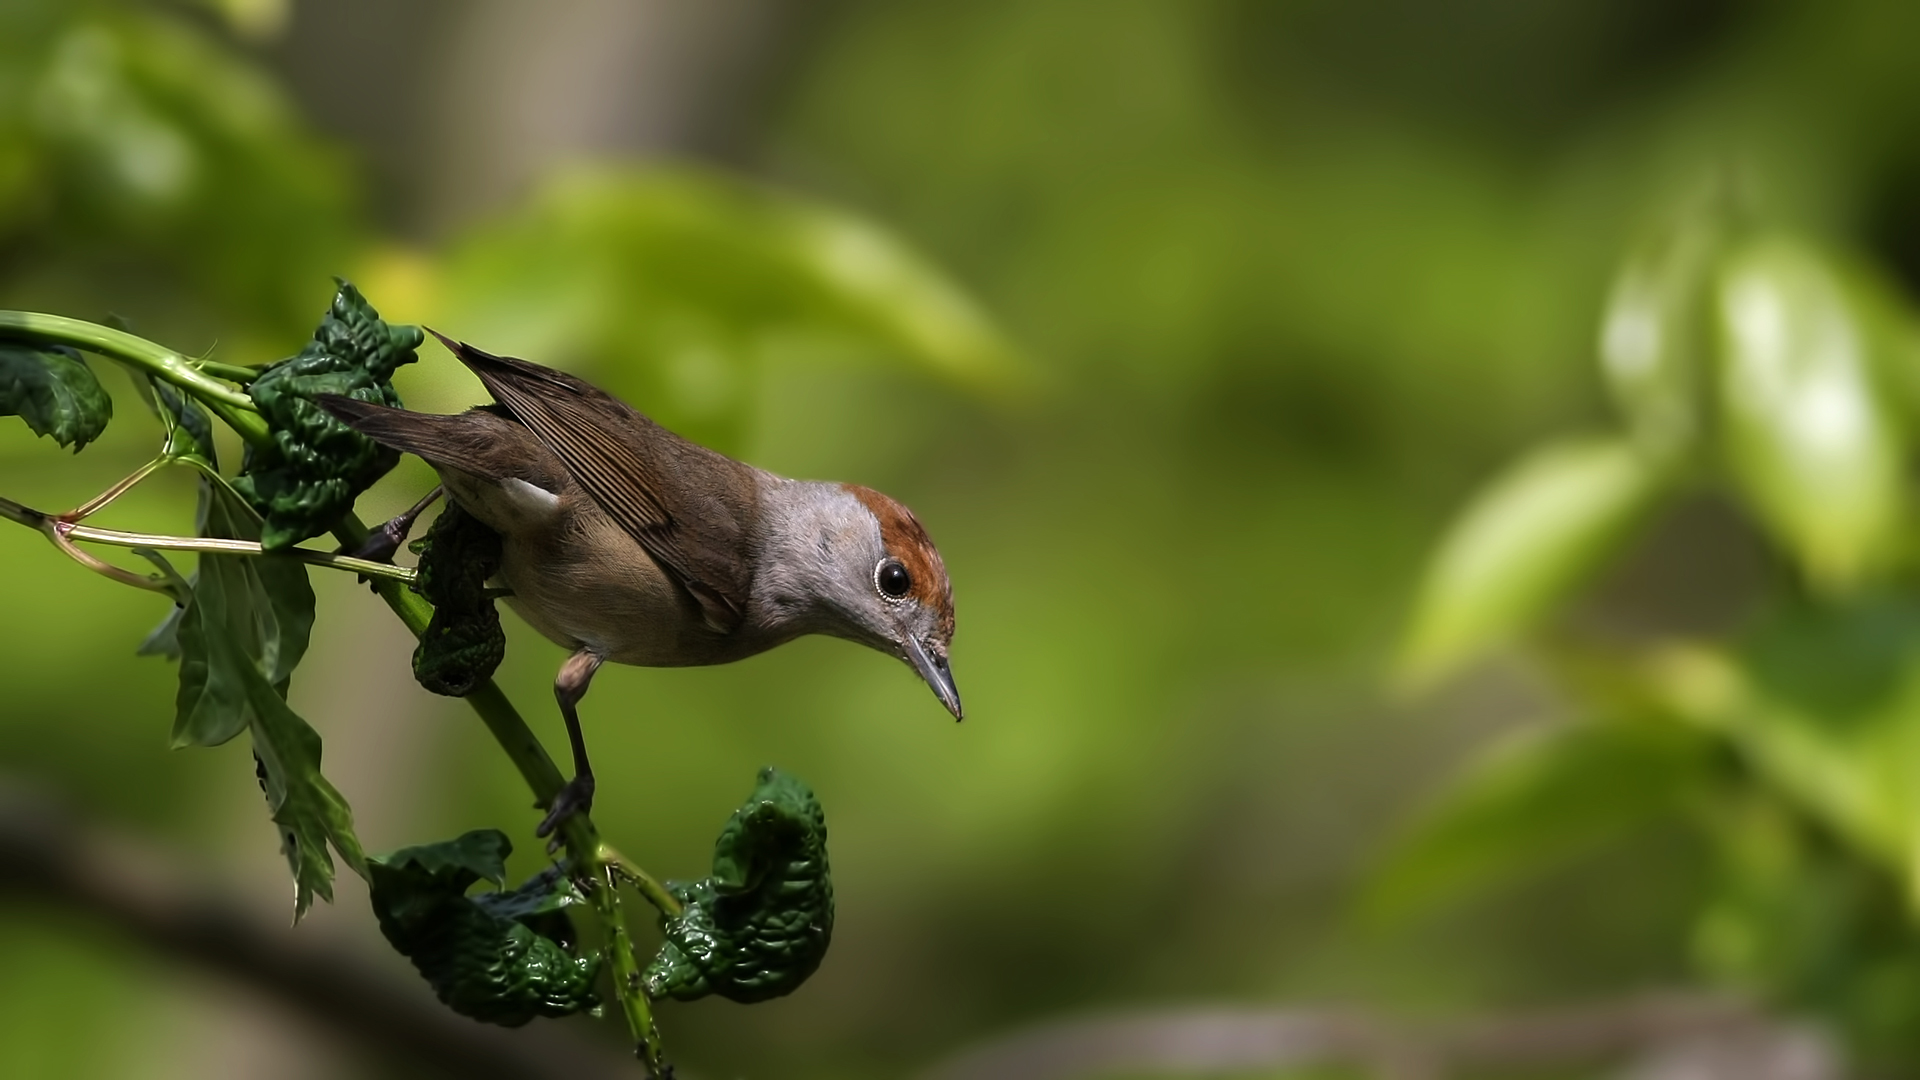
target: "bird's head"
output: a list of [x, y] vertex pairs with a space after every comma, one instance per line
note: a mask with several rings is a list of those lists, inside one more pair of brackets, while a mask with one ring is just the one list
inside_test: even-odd
[[849, 484], [839, 487], [856, 504], [854, 525], [830, 540], [823, 537], [821, 547], [835, 581], [833, 604], [839, 625], [830, 631], [900, 658], [920, 676], [957, 720], [964, 714], [948, 661], [955, 623], [951, 586], [939, 553], [919, 521], [902, 504], [872, 489]]

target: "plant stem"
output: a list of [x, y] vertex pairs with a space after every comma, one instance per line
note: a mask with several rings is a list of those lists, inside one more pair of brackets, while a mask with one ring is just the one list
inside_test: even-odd
[[73, 539], [126, 547], [296, 559], [306, 564], [406, 584], [415, 579], [414, 569], [343, 555], [296, 547], [268, 553], [258, 541], [202, 537], [183, 537], [112, 530], [76, 525], [66, 531]]
[[[664, 1050], [639, 973], [618, 889], [613, 887], [613, 872], [651, 883], [653, 879], [613, 852], [618, 861], [609, 866], [606, 856], [613, 851], [601, 842], [594, 824], [586, 813], [576, 813], [563, 822], [560, 829], [574, 876], [591, 883], [589, 899], [606, 928], [612, 958], [614, 991], [636, 1046], [636, 1054], [654, 1077], [665, 1075]], [[535, 795], [537, 808], [549, 806], [565, 784], [565, 777], [498, 685], [490, 678], [481, 682], [465, 699], [509, 757]], [[433, 609], [422, 597], [389, 578], [373, 581], [374, 589], [416, 637], [424, 633]], [[349, 513], [332, 532], [348, 548], [358, 547], [370, 532], [357, 515]], [[655, 882], [652, 887], [672, 903], [670, 895]]]
[[163, 455], [147, 463], [108, 489], [82, 505], [59, 515], [62, 520], [72, 523], [77, 523], [97, 512], [131, 489], [167, 463], [167, 459]]
[[607, 920], [608, 940], [612, 963], [612, 980], [627, 1023], [636, 1043], [635, 1052], [651, 1076], [658, 1078], [667, 1075], [662, 1042], [651, 1013], [630, 935], [619, 909], [616, 868], [602, 865], [592, 893], [595, 906], [604, 912], [610, 908], [616, 916]]
[[203, 373], [222, 379], [244, 385], [258, 378], [264, 369], [259, 368], [228, 364], [205, 359], [198, 359], [190, 362]]
[[94, 353], [142, 371], [192, 394], [251, 444], [264, 445], [270, 442], [269, 428], [247, 395], [206, 373], [181, 354], [140, 337], [83, 320], [41, 313], [0, 310], [0, 336], [61, 344]]
[[84, 541], [122, 547], [295, 559], [307, 564], [407, 584], [416, 576], [413, 569], [341, 555], [298, 548], [268, 554], [258, 541], [207, 537], [184, 537], [107, 529], [71, 523], [70, 515], [51, 515], [0, 497], [0, 516], [45, 533], [62, 549], [90, 568], [116, 578], [144, 588], [158, 588], [148, 579], [127, 573], [89, 556], [64, 541]]
[[672, 917], [680, 916], [684, 906], [658, 881], [611, 846], [603, 843], [599, 851], [601, 861], [623, 880], [630, 884], [646, 899], [663, 914]]

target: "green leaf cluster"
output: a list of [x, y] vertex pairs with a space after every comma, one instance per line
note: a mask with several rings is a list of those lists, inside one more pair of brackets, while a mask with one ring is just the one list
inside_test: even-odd
[[497, 830], [475, 830], [450, 841], [406, 849], [369, 860], [371, 902], [382, 932], [395, 949], [410, 959], [446, 1006], [472, 1019], [508, 1027], [521, 1026], [538, 1016], [561, 1017], [594, 1008], [599, 1002], [592, 986], [601, 963], [598, 955], [576, 956], [567, 908], [583, 900], [561, 867], [548, 870], [515, 889], [469, 896], [468, 889], [483, 879], [503, 886], [510, 840]]
[[329, 393], [394, 407], [402, 405], [390, 382], [396, 367], [413, 361], [424, 334], [416, 326], [386, 324], [351, 284], [341, 280], [332, 305], [307, 346], [298, 354], [270, 366], [246, 389], [271, 428], [272, 448], [251, 451], [235, 487], [265, 518], [262, 541], [268, 549], [281, 549], [325, 532], [350, 510], [356, 497], [397, 463], [399, 454], [352, 430], [315, 404], [316, 395]]
[[1576, 719], [1496, 745], [1446, 787], [1373, 877], [1369, 898], [1376, 913], [1401, 914], [1534, 875], [1660, 827], [1694, 837], [1713, 864], [1695, 899], [1693, 956], [1711, 978], [1832, 1021], [1863, 1060], [1910, 1062], [1920, 1050], [1907, 1021], [1920, 1002], [1920, 611], [1912, 601], [1911, 470], [1920, 317], [1871, 271], [1813, 241], [1710, 208], [1687, 215], [1624, 262], [1602, 322], [1598, 357], [1625, 430], [1536, 448], [1469, 503], [1433, 557], [1407, 640], [1406, 668], [1418, 678], [1439, 676], [1533, 625], [1620, 550], [1636, 528], [1676, 495], [1707, 492], [1742, 510], [1794, 572], [1759, 585], [1744, 627], [1715, 640], [1604, 647], [1566, 636], [1541, 652], [1574, 704]]
[[417, 682], [432, 693], [456, 697], [465, 696], [494, 673], [505, 654], [505, 640], [494, 598], [488, 594], [487, 583], [499, 570], [502, 543], [499, 535], [455, 504], [449, 503], [415, 550], [419, 553], [418, 574], [412, 587], [434, 605], [433, 617], [413, 652], [412, 665]]
[[817, 969], [830, 943], [833, 923], [833, 894], [828, 868], [824, 814], [811, 788], [796, 778], [770, 767], [761, 770], [753, 794], [730, 818], [716, 842], [711, 877], [691, 884], [669, 884], [670, 891], [686, 906], [679, 916], [662, 918], [666, 941], [643, 974], [649, 996], [692, 1000], [711, 994], [747, 1004], [790, 993]]
[[76, 453], [103, 433], [113, 413], [110, 399], [78, 351], [58, 346], [39, 346], [0, 340], [0, 416], [20, 416], [38, 436], [53, 438], [60, 446], [72, 448]]
[[1570, 594], [1671, 495], [1702, 484], [1723, 487], [1796, 562], [1811, 586], [1831, 596], [1859, 592], [1897, 570], [1911, 513], [1904, 475], [1916, 410], [1902, 391], [1920, 339], [1915, 315], [1871, 272], [1796, 234], [1737, 222], [1715, 204], [1692, 209], [1626, 260], [1614, 285], [1598, 336], [1600, 368], [1625, 423], [1622, 433], [1556, 441], [1531, 453], [1486, 486], [1457, 518], [1432, 559], [1404, 642], [1403, 669], [1418, 682], [1446, 674], [1528, 627]]

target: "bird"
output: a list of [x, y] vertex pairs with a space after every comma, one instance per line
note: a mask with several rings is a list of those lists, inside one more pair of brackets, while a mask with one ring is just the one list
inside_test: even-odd
[[[736, 662], [811, 633], [843, 638], [893, 656], [915, 671], [957, 721], [964, 715], [948, 657], [956, 623], [951, 584], [935, 543], [910, 509], [876, 490], [852, 483], [788, 479], [683, 438], [584, 379], [522, 359], [495, 355], [430, 330], [485, 386], [495, 402], [452, 415], [418, 413], [333, 395], [317, 395], [318, 404], [343, 424], [385, 446], [421, 457], [436, 470], [448, 499], [502, 537], [499, 581], [511, 592], [506, 601], [532, 629], [570, 651], [553, 684], [574, 759], [574, 775], [552, 800], [535, 834], [547, 838], [569, 815], [590, 810], [596, 785], [577, 711], [597, 670], [606, 662], [657, 668]], [[389, 557], [433, 494], [377, 532]]]

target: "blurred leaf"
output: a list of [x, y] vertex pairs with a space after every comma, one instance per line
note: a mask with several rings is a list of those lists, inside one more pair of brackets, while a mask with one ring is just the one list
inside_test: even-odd
[[1920, 908], [1920, 608], [1881, 601], [1834, 608], [1800, 607], [1780, 614], [1754, 632], [1736, 654], [1745, 683], [1721, 720], [1756, 770], [1787, 799], [1906, 882], [1911, 901]]
[[290, 0], [197, 0], [197, 2], [218, 14], [239, 34], [255, 40], [272, 38], [284, 29], [290, 14]]
[[[0, 159], [0, 226], [12, 243], [43, 252], [29, 271], [37, 279], [71, 276], [79, 280], [138, 269], [170, 289], [181, 304], [213, 302], [222, 308], [224, 341], [244, 332], [281, 334], [304, 319], [306, 284], [343, 264], [362, 234], [353, 211], [352, 183], [341, 158], [307, 132], [280, 93], [245, 56], [191, 20], [151, 5], [40, 0], [10, 0], [0, 11]], [[210, 0], [264, 14], [272, 5], [258, 0]]]
[[1715, 772], [1716, 739], [1686, 726], [1653, 719], [1580, 723], [1515, 734], [1492, 747], [1452, 782], [1390, 854], [1368, 885], [1363, 907], [1372, 918], [1394, 920], [1418, 910], [1431, 910], [1582, 857], [1602, 845], [1681, 814]]
[[1869, 350], [1873, 340], [1841, 278], [1819, 254], [1792, 240], [1775, 237], [1750, 242], [1728, 255], [1718, 271], [1716, 312], [1721, 346], [1720, 391], [1729, 460], [1736, 480], [1760, 517], [1797, 555], [1814, 581], [1829, 588], [1852, 585], [1878, 567], [1896, 547], [1901, 521], [1904, 434], [1875, 381]]
[[1614, 438], [1559, 442], [1536, 450], [1491, 482], [1453, 523], [1428, 566], [1403, 652], [1402, 671], [1417, 683], [1446, 674], [1487, 647], [1524, 628], [1572, 589], [1645, 513], [1663, 487], [1662, 476], [1630, 445]]
[[270, 449], [249, 448], [243, 472], [233, 486], [265, 519], [261, 542], [270, 550], [281, 549], [326, 531], [350, 511], [357, 496], [396, 465], [400, 454], [356, 432], [316, 404], [318, 394], [335, 394], [396, 408], [402, 404], [390, 381], [396, 368], [417, 360], [415, 351], [425, 336], [417, 326], [387, 324], [352, 284], [337, 278], [338, 290], [322, 322], [299, 354], [268, 366], [246, 389], [270, 427], [273, 443]]
[[370, 899], [383, 935], [398, 952], [408, 957], [447, 1007], [468, 1018], [509, 1027], [521, 1026], [538, 1016], [557, 1017], [584, 1011], [599, 1003], [593, 988], [600, 959], [574, 955], [572, 928], [563, 911], [582, 899], [562, 867], [551, 868], [514, 890], [469, 897], [465, 892], [480, 879], [502, 881], [511, 843], [498, 830], [476, 830], [451, 841], [411, 848], [369, 860]]
[[41, 347], [0, 340], [0, 416], [20, 416], [38, 436], [51, 436], [61, 447], [71, 447], [76, 453], [103, 433], [112, 415], [111, 400], [79, 353], [61, 346]]
[[[226, 742], [258, 718], [253, 683], [256, 678], [284, 695], [287, 682], [306, 650], [314, 618], [314, 599], [305, 564], [289, 559], [203, 554], [193, 580], [193, 599], [178, 616], [177, 638], [182, 658], [172, 745], [212, 746]], [[257, 540], [260, 527], [249, 511], [224, 486], [202, 481], [207, 510], [205, 536]]]
[[690, 1001], [713, 993], [737, 1002], [750, 1003], [791, 993], [817, 969], [830, 943], [834, 915], [832, 886], [827, 862], [825, 816], [811, 789], [796, 778], [769, 767], [761, 770], [754, 793], [730, 818], [716, 842], [711, 877], [689, 885], [668, 885], [685, 906], [679, 917], [661, 919], [666, 941], [644, 972], [648, 996]]
[[1663, 457], [1685, 450], [1700, 433], [1710, 334], [1707, 315], [1712, 259], [1720, 242], [1717, 223], [1697, 212], [1674, 224], [1630, 256], [1613, 283], [1602, 323], [1600, 349], [1602, 368], [1614, 397], [1627, 416], [1633, 433], [1650, 456]]
[[727, 441], [740, 421], [754, 367], [785, 355], [816, 352], [877, 353], [977, 387], [1003, 384], [1017, 372], [1006, 343], [962, 292], [890, 234], [855, 216], [708, 172], [601, 168], [562, 173], [521, 211], [475, 234], [449, 255], [444, 286], [446, 322], [460, 337], [548, 363], [594, 363], [597, 380], [702, 440]]

